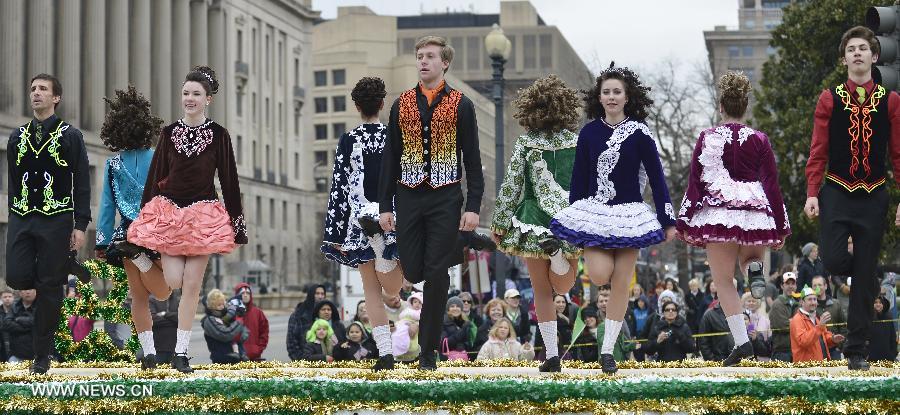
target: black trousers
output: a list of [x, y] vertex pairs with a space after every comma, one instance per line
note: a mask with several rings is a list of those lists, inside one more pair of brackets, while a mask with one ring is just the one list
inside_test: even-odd
[[400, 262], [405, 278], [412, 283], [425, 281], [423, 293], [423, 307], [420, 320], [419, 342], [422, 354], [437, 351], [443, 324], [449, 287], [448, 268], [459, 253], [454, 254], [458, 241], [458, 232], [463, 200], [461, 187], [458, 183], [435, 189], [412, 189], [399, 185], [395, 199], [397, 237]]
[[[833, 274], [852, 276], [848, 315], [847, 319], [848, 331], [844, 351], [845, 356], [866, 356], [866, 341], [874, 314], [873, 302], [877, 294], [877, 263], [884, 232], [889, 198], [886, 189], [882, 186], [871, 193], [860, 190], [850, 193], [835, 184], [826, 181], [819, 194], [820, 216], [820, 255], [828, 271]], [[853, 253], [848, 253], [848, 236], [853, 238]]]
[[52, 349], [54, 336], [61, 314], [61, 308], [64, 296], [63, 289], [68, 277], [67, 264], [70, 247], [70, 240], [74, 225], [72, 214], [64, 214], [48, 217], [38, 214], [33, 214], [25, 218], [12, 213], [9, 216], [9, 225], [7, 239], [7, 284], [12, 288], [20, 290], [36, 289], [33, 335], [35, 357], [44, 357], [49, 355]]

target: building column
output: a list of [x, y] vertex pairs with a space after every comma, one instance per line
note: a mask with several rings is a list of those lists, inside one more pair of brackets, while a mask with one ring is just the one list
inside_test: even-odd
[[226, 29], [224, 5], [221, 0], [216, 0], [213, 5], [209, 10], [209, 24], [208, 39], [209, 61], [211, 67], [216, 71], [221, 87], [216, 96], [209, 115], [211, 118], [224, 125], [227, 114], [228, 94], [227, 92], [229, 84], [225, 81], [229, 78], [225, 75], [229, 72], [226, 66]]
[[81, 76], [81, 1], [64, 1], [58, 3], [57, 12], [58, 29], [56, 33], [56, 51], [55, 55], [58, 59], [56, 69], [56, 75], [59, 79], [63, 87], [64, 93], [58, 112], [61, 118], [74, 125], [80, 125], [81, 93], [80, 85], [82, 81]]
[[114, 97], [116, 89], [126, 89], [129, 83], [129, 40], [131, 36], [129, 6], [128, 1], [109, 1], [108, 5], [107, 34], [107, 54], [110, 58], [106, 60], [107, 80], [105, 89], [107, 97]]
[[105, 103], [101, 100], [105, 93], [106, 75], [106, 46], [106, 0], [85, 0], [85, 21], [91, 23], [84, 26], [85, 34], [84, 41], [85, 45], [99, 45], [95, 47], [86, 47], [86, 59], [83, 67], [85, 76], [84, 78], [82, 103], [82, 117], [83, 129], [99, 132], [105, 116]]
[[136, 87], [138, 91], [146, 96], [150, 96], [151, 92], [151, 0], [132, 0], [132, 7], [130, 17], [131, 26], [130, 51], [130, 80]]
[[207, 0], [191, 0], [190, 7], [190, 46], [190, 56], [191, 68], [198, 65], [211, 66], [208, 60], [208, 9]]
[[152, 110], [161, 117], [168, 117], [171, 112], [173, 83], [172, 78], [172, 57], [171, 53], [172, 47], [172, 5], [171, 0], [156, 0], [154, 4], [153, 23], [154, 30], [153, 34], [152, 57], [154, 77], [152, 91]]
[[55, 16], [52, 0], [29, 0], [28, 6], [27, 65], [27, 75], [29, 79], [35, 75], [41, 73], [53, 74], [54, 68], [54, 24]]
[[171, 86], [173, 93], [171, 116], [171, 120], [180, 119], [183, 115], [183, 111], [181, 105], [181, 84], [191, 67], [191, 52], [190, 48], [191, 22], [191, 0], [173, 0], [172, 21], [172, 44], [171, 51], [172, 55], [171, 68], [171, 75], [173, 82]]
[[4, 16], [5, 23], [0, 24], [0, 54], [6, 62], [0, 66], [0, 111], [17, 115], [23, 115], [30, 111], [26, 107], [28, 87], [24, 69], [25, 65], [26, 13], [26, 0], [5, 0], [0, 2], [0, 15]]

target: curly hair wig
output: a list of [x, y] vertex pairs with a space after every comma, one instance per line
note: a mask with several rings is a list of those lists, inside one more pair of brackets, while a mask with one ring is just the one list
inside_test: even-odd
[[355, 104], [358, 105], [363, 116], [370, 117], [377, 115], [380, 110], [381, 106], [386, 95], [385, 85], [382, 79], [375, 77], [363, 77], [356, 84], [351, 93], [351, 97]]
[[618, 79], [624, 84], [627, 100], [624, 110], [625, 115], [630, 118], [643, 121], [648, 117], [647, 108], [654, 103], [649, 95], [650, 88], [642, 84], [637, 74], [625, 67], [615, 67], [613, 61], [596, 79], [596, 85], [589, 90], [584, 91], [585, 109], [587, 117], [591, 119], [598, 119], [605, 116], [605, 112], [600, 102], [600, 98], [603, 82], [610, 79]]
[[152, 113], [150, 103], [143, 95], [139, 93], [133, 85], [129, 85], [126, 90], [116, 90], [114, 100], [104, 97], [104, 101], [108, 104], [109, 110], [106, 114], [104, 122], [101, 128], [100, 135], [103, 143], [110, 151], [114, 152], [152, 147], [159, 136], [163, 120]]
[[539, 132], [550, 133], [566, 129], [574, 132], [577, 128], [579, 120], [578, 109], [582, 106], [576, 90], [569, 88], [560, 78], [552, 74], [546, 77], [538, 79], [529, 86], [518, 91], [518, 96], [512, 103], [515, 112], [513, 116], [528, 132]]

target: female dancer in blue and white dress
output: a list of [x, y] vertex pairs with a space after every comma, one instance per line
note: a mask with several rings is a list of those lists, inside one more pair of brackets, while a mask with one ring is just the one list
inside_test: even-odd
[[[648, 95], [649, 89], [641, 84], [636, 74], [626, 68], [617, 68], [612, 65], [601, 73], [594, 88], [586, 96], [586, 115], [594, 119], [579, 132], [569, 197], [571, 205], [559, 211], [551, 222], [551, 230], [556, 237], [583, 248], [587, 271], [593, 282], [598, 285], [611, 284], [611, 294], [608, 305], [601, 351], [601, 364], [604, 373], [614, 373], [617, 369], [612, 353], [621, 329], [628, 302], [628, 285], [633, 275], [639, 249], [671, 239], [675, 236], [675, 218], [662, 167], [652, 133], [643, 120], [647, 117], [646, 109], [652, 102]], [[649, 179], [656, 208], [655, 214], [643, 200], [643, 188]]]
[[[394, 361], [392, 353], [391, 335], [381, 291], [388, 296], [398, 295], [403, 279], [396, 260], [397, 251], [394, 232], [382, 234], [378, 225], [379, 209], [377, 200], [378, 176], [388, 127], [381, 123], [378, 116], [386, 95], [384, 83], [380, 78], [366, 77], [360, 80], [353, 89], [351, 96], [363, 120], [362, 124], [341, 136], [335, 155], [333, 181], [325, 221], [324, 242], [321, 248], [327, 259], [349, 266], [358, 268], [361, 275], [372, 331], [380, 356], [373, 370], [393, 369]], [[360, 223], [372, 225], [364, 229]]]

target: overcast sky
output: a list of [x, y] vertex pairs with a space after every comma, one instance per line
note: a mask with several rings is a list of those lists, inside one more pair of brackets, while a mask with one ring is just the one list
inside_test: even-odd
[[[688, 1], [650, 0], [530, 0], [546, 24], [556, 26], [591, 69], [596, 70], [598, 65], [607, 66], [610, 60], [615, 60], [618, 66], [629, 66], [645, 70], [655, 67], [662, 60], [670, 58], [685, 62], [704, 61], [707, 55], [702, 31], [713, 29], [715, 25], [737, 26], [738, 0], [692, 0]], [[473, 11], [477, 13], [499, 13], [500, 0], [313, 0], [313, 8], [322, 12], [322, 17], [328, 19], [336, 18], [337, 6], [365, 5], [380, 15], [414, 15], [422, 12]]]

